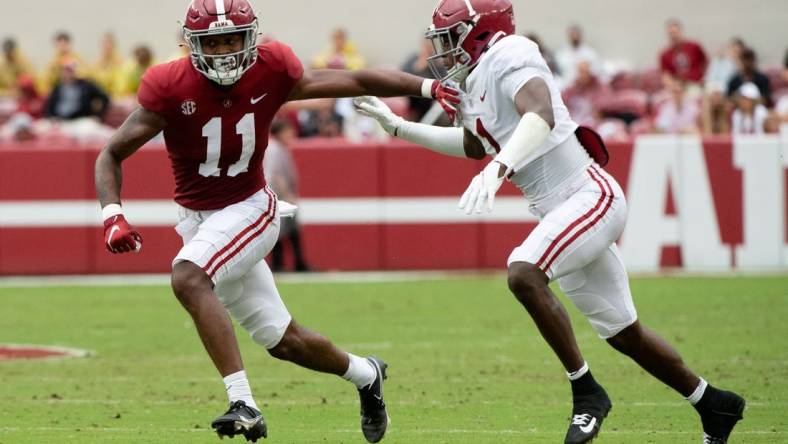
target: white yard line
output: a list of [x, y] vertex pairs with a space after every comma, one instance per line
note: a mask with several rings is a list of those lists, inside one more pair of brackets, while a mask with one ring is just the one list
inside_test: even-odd
[[[310, 273], [282, 273], [276, 275], [276, 282], [290, 284], [357, 283], [408, 282], [427, 281], [453, 279], [463, 279], [494, 276], [502, 278], [506, 274], [496, 271], [414, 271], [376, 272], [332, 272]], [[39, 276], [14, 276], [0, 277], [0, 288], [23, 287], [84, 286], [168, 286], [170, 282], [170, 274], [135, 274], [129, 275]]]
[[[295, 273], [281, 273], [276, 275], [276, 282], [286, 284], [370, 283], [410, 282], [483, 278], [489, 277], [503, 279], [507, 276], [505, 270], [427, 270], [425, 271], [391, 271], [345, 272]], [[170, 274], [130, 274], [126, 275], [85, 275], [63, 276], [0, 276], [0, 288], [22, 288], [76, 286], [168, 286], [170, 282]], [[701, 273], [676, 270], [659, 273], [631, 274], [632, 278], [726, 278], [730, 279], [768, 277], [788, 277], [788, 272], [783, 271], [767, 272], [735, 272]]]

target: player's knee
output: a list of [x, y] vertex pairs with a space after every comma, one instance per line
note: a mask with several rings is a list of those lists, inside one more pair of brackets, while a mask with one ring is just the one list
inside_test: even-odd
[[304, 341], [303, 336], [305, 333], [303, 329], [293, 321], [288, 327], [277, 345], [270, 349], [268, 351], [271, 356], [277, 359], [285, 361], [294, 361], [300, 354], [304, 347]]
[[639, 322], [636, 322], [625, 328], [613, 337], [607, 339], [607, 342], [618, 351], [626, 355], [631, 355], [640, 349], [643, 343], [643, 329]]
[[180, 262], [174, 267], [171, 279], [171, 286], [175, 295], [184, 307], [189, 311], [193, 310], [199, 298], [206, 292], [211, 290], [212, 286], [210, 279], [204, 271], [195, 264], [188, 262]]
[[510, 264], [508, 276], [508, 285], [510, 290], [520, 302], [524, 304], [530, 301], [543, 288], [547, 285], [548, 279], [544, 272], [534, 265], [529, 263], [521, 262]]

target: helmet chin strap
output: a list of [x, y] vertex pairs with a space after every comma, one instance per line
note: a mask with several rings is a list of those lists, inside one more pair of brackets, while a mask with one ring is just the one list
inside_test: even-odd
[[486, 51], [501, 39], [507, 36], [508, 34], [502, 31], [498, 31], [492, 38], [488, 44], [486, 49], [484, 50]]

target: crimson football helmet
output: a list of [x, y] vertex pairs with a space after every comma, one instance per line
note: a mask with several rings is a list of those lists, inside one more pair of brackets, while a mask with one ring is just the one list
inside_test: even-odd
[[[256, 46], [258, 22], [252, 7], [247, 0], [192, 0], [188, 10], [183, 28], [184, 38], [190, 48], [192, 65], [201, 73], [211, 80], [221, 85], [231, 85], [237, 82], [247, 70], [253, 66], [257, 57], [257, 50]], [[206, 55], [202, 47], [202, 38], [207, 36], [231, 34], [242, 33], [244, 37], [244, 45], [242, 50], [235, 53], [216, 55]]]
[[443, 82], [450, 80], [462, 83], [476, 65], [484, 52], [501, 38], [515, 33], [513, 6], [510, 0], [440, 0], [433, 14], [431, 25], [426, 34], [426, 38], [432, 41], [436, 54], [428, 59], [433, 74]]

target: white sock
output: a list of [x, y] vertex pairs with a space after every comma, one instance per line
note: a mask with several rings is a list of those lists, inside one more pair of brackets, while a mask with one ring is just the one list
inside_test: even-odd
[[574, 381], [579, 379], [587, 373], [588, 373], [589, 369], [587, 362], [584, 362], [582, 367], [578, 370], [574, 372], [566, 372], [567, 376], [570, 381]]
[[692, 405], [696, 405], [700, 401], [704, 394], [707, 387], [708, 387], [708, 383], [702, 378], [701, 378], [698, 386], [692, 394], [685, 399]]
[[246, 405], [259, 410], [252, 396], [251, 390], [245, 370], [240, 371], [222, 378], [225, 384], [228, 397], [230, 403], [240, 400], [244, 401]]
[[357, 388], [363, 388], [373, 383], [375, 379], [376, 375], [375, 369], [368, 360], [348, 353], [349, 361], [349, 366], [347, 372], [342, 377], [356, 385]]

